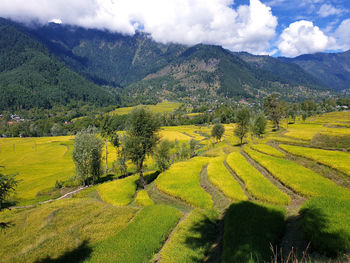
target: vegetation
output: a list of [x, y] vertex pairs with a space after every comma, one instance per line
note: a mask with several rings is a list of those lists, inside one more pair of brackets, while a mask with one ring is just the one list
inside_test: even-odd
[[316, 161], [320, 163], [339, 170], [348, 175], [350, 175], [350, 154], [348, 153], [337, 151], [332, 151], [302, 147], [287, 145], [280, 145], [281, 148], [286, 151], [296, 155], [305, 157]]
[[140, 179], [144, 189], [145, 187], [145, 182], [143, 176], [143, 168], [144, 162], [147, 156], [153, 153], [155, 147], [159, 140], [157, 133], [160, 127], [160, 123], [156, 116], [151, 113], [150, 111], [143, 108], [139, 108], [133, 110], [130, 115], [128, 127], [126, 135], [124, 141], [124, 148], [126, 152], [126, 156], [136, 165], [137, 171], [140, 175]]
[[154, 156], [155, 159], [157, 164], [158, 169], [162, 172], [169, 168], [170, 164], [170, 157], [171, 159], [170, 152], [170, 142], [166, 140], [162, 140], [159, 144], [155, 151]]
[[7, 197], [14, 191], [16, 186], [18, 182], [15, 178], [15, 175], [8, 175], [0, 173], [0, 210], [2, 209], [4, 201], [6, 201]]
[[350, 200], [343, 200], [330, 197], [317, 197], [309, 200], [303, 204], [300, 211], [303, 216], [302, 225], [302, 229], [306, 238], [311, 241], [312, 248], [313, 248], [323, 254], [327, 254], [331, 256], [336, 256], [349, 251], [350, 247]]
[[260, 113], [253, 119], [251, 127], [252, 134], [258, 137], [260, 137], [264, 134], [266, 129], [267, 123], [266, 117], [261, 113]]
[[72, 153], [72, 157], [74, 162], [76, 166], [76, 172], [80, 182], [84, 185], [89, 185], [89, 177], [92, 176], [92, 184], [95, 184], [95, 181], [100, 177], [101, 173], [101, 161], [102, 153], [103, 141], [94, 134], [86, 131], [77, 134], [74, 140], [74, 148]]
[[216, 234], [216, 221], [218, 216], [216, 211], [211, 209], [209, 210], [194, 209], [178, 224], [167, 243], [166, 242], [159, 254], [162, 262], [171, 262], [175, 263], [192, 262], [201, 262], [205, 257], [212, 244], [215, 240]]
[[157, 186], [161, 191], [179, 198], [193, 206], [201, 208], [210, 208], [214, 205], [209, 194], [201, 188], [199, 181], [200, 173], [204, 165], [209, 162], [208, 158], [202, 157], [196, 157], [187, 161], [175, 163], [170, 169], [164, 172], [159, 175], [155, 182]]
[[280, 126], [280, 121], [283, 116], [284, 116], [284, 110], [283, 105], [279, 99], [279, 95], [275, 93], [265, 98], [263, 104], [265, 112], [265, 113], [270, 119], [273, 123], [276, 129], [279, 130]]
[[226, 156], [222, 156], [220, 157], [212, 158], [209, 163], [207, 169], [207, 174], [210, 182], [214, 185], [228, 197], [232, 200], [236, 201], [249, 200], [245, 194], [240, 185], [230, 173], [225, 166], [224, 163]]
[[287, 186], [291, 188], [296, 192], [307, 197], [313, 197], [322, 196], [335, 197], [343, 199], [350, 199], [350, 191], [347, 189], [337, 185], [329, 179], [325, 178], [314, 172], [300, 165], [288, 160], [263, 154], [247, 148], [245, 148], [245, 152], [252, 158], [265, 168], [275, 177]]
[[158, 103], [155, 105], [143, 105], [139, 106], [127, 107], [118, 108], [113, 111], [108, 114], [110, 114], [115, 115], [113, 114], [122, 115], [130, 114], [135, 108], [139, 107], [143, 107], [155, 113], [171, 113], [173, 112], [182, 105], [182, 103], [172, 102], [167, 101], [163, 101], [163, 102]]
[[149, 196], [146, 190], [139, 190], [136, 195], [135, 200], [138, 205], [145, 206], [153, 205], [154, 203], [152, 199]]
[[250, 111], [246, 108], [241, 108], [237, 113], [236, 120], [236, 124], [237, 124], [234, 131], [234, 135], [236, 135], [240, 140], [240, 141], [241, 146], [243, 142], [243, 138], [246, 137], [248, 132], [249, 132], [250, 118]]
[[259, 152], [263, 153], [277, 157], [281, 157], [281, 158], [285, 157], [285, 154], [280, 151], [279, 151], [275, 148], [266, 144], [262, 144], [262, 143], [260, 144], [250, 144], [249, 147]]
[[270, 249], [270, 244], [275, 245], [281, 235], [284, 228], [284, 222], [285, 210], [279, 207], [263, 205], [255, 202], [243, 201], [244, 202], [235, 203], [230, 206], [226, 213], [224, 224], [223, 248], [222, 261], [224, 263], [239, 262], [262, 262], [271, 260], [272, 253]]
[[153, 205], [151, 206], [147, 206], [141, 210], [129, 224], [125, 228], [115, 235], [101, 242], [96, 246], [87, 262], [129, 262], [131, 263], [148, 262], [152, 257], [161, 247], [165, 240], [177, 223], [181, 216], [181, 213], [176, 209], [172, 207], [163, 205]]
[[227, 156], [227, 163], [237, 175], [245, 184], [248, 191], [256, 198], [263, 201], [280, 205], [288, 205], [290, 201], [290, 197], [275, 186], [267, 179], [261, 174], [238, 152], [233, 152]]
[[211, 136], [215, 138], [218, 141], [220, 141], [225, 131], [225, 127], [221, 124], [219, 123], [214, 125], [211, 132]]

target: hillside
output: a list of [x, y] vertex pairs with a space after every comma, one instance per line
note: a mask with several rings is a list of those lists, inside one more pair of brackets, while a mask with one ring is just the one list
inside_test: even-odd
[[306, 71], [322, 82], [326, 85], [334, 90], [340, 91], [343, 90], [348, 90], [350, 87], [350, 50], [345, 52], [339, 53], [321, 53], [302, 55], [292, 59], [286, 58], [281, 58], [282, 61], [291, 62], [298, 65]]
[[0, 23], [0, 80], [0, 110], [9, 109], [27, 109], [35, 107], [49, 108], [56, 104], [67, 104], [74, 101], [81, 101], [85, 103], [92, 103], [96, 105], [106, 105], [115, 103], [115, 99], [106, 91], [72, 71], [50, 54], [46, 47], [27, 33], [22, 27], [1, 18]]

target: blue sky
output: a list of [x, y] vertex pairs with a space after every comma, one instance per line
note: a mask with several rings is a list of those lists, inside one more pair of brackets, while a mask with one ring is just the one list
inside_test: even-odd
[[149, 34], [156, 41], [164, 43], [177, 43], [192, 45], [200, 43], [220, 45], [232, 51], [245, 51], [255, 54], [263, 54], [292, 57], [307, 53], [345, 51], [350, 49], [350, 0], [196, 0], [0, 0], [0, 16], [29, 24], [35, 21], [44, 24], [52, 21], [89, 28], [94, 28], [131, 35], [140, 29]]

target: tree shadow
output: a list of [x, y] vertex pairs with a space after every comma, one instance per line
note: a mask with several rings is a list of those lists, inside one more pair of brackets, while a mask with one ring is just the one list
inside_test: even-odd
[[91, 253], [92, 253], [92, 249], [89, 245], [89, 244], [88, 240], [84, 240], [78, 247], [70, 251], [67, 251], [62, 255], [57, 258], [52, 258], [48, 256], [39, 260], [35, 261], [35, 263], [67, 263], [72, 262], [77, 263], [82, 262], [89, 258]]
[[222, 258], [222, 262], [261, 262], [270, 261], [273, 255], [270, 246], [273, 246], [278, 243], [283, 233], [285, 225], [284, 213], [282, 210], [276, 209], [270, 206], [266, 206], [255, 202], [245, 201], [237, 203], [233, 203], [228, 209], [225, 215], [224, 222], [223, 249]]
[[[160, 171], [156, 171], [152, 173], [145, 176], [144, 177], [145, 183], [148, 184], [152, 183], [158, 176], [160, 173]], [[142, 184], [140, 179], [139, 179], [136, 181], [137, 189], [139, 189], [143, 188]]]
[[0, 231], [2, 231], [6, 230], [6, 229], [11, 227], [15, 225], [14, 223], [10, 222], [0, 222]]

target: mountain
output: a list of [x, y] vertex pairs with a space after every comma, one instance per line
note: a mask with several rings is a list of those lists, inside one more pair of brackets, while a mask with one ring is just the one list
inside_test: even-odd
[[35, 107], [51, 108], [55, 104], [61, 104], [65, 105], [72, 102], [79, 102], [89, 103], [97, 105], [106, 105], [116, 103], [115, 99], [105, 90], [80, 76], [71, 70], [51, 54], [44, 44], [34, 38], [27, 31], [27, 29], [9, 21], [4, 19], [0, 19], [0, 110], [27, 109]]
[[334, 90], [340, 91], [343, 90], [350, 90], [350, 50], [345, 52], [339, 53], [321, 53], [302, 55], [295, 58], [280, 58], [280, 60], [290, 63], [293, 63], [299, 66], [323, 83]]

